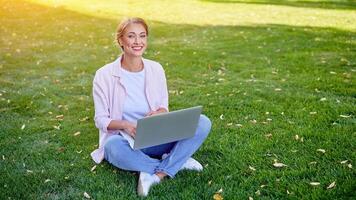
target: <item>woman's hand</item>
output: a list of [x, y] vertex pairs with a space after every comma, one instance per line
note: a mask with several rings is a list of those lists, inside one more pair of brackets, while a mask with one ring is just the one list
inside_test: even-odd
[[124, 128], [125, 132], [129, 134], [131, 137], [135, 138], [136, 132], [136, 124], [132, 123], [128, 121], [123, 121]]
[[164, 113], [168, 111], [164, 108], [159, 108], [159, 109], [155, 111], [151, 111], [145, 115], [147, 116], [146, 117], [154, 115], [161, 113]]

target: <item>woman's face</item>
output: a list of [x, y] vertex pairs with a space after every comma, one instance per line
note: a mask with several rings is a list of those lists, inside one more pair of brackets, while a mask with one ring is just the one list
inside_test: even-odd
[[123, 34], [119, 39], [120, 44], [123, 48], [124, 54], [131, 56], [142, 56], [144, 52], [147, 47], [147, 34], [145, 29], [143, 25], [133, 23], [128, 25], [125, 29]]

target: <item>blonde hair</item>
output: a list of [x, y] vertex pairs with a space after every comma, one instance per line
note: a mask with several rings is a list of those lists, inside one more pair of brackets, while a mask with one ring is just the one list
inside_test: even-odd
[[137, 17], [134, 17], [130, 18], [126, 18], [121, 21], [117, 28], [115, 42], [122, 48], [119, 41], [120, 37], [122, 37], [124, 32], [128, 25], [133, 24], [141, 24], [144, 28], [146, 32], [147, 36], [148, 34], [148, 26], [144, 19]]

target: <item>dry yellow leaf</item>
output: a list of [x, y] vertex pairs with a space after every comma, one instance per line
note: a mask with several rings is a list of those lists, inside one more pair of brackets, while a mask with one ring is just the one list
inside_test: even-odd
[[261, 194], [260, 190], [258, 190], [254, 193], [258, 196], [262, 195]]
[[352, 164], [351, 163], [347, 165], [350, 169], [352, 168]]
[[56, 119], [61, 120], [63, 120], [64, 116], [65, 115], [58, 115], [57, 114]]
[[214, 194], [213, 197], [214, 200], [223, 200], [223, 198], [221, 194], [217, 193], [218, 194]]
[[43, 182], [46, 183], [52, 181], [49, 179], [47, 179]]
[[320, 182], [310, 182], [309, 184], [313, 186], [319, 186], [320, 184]]
[[253, 198], [251, 197], [248, 198], [249, 200], [253, 200]]
[[85, 198], [90, 199], [91, 198], [89, 194], [86, 192], [83, 193], [83, 194]]
[[327, 189], [331, 189], [335, 187], [336, 186], [336, 182], [335, 181], [331, 183], [327, 188]]
[[344, 164], [348, 162], [348, 160], [345, 160], [340, 162], [342, 164]]
[[317, 149], [318, 152], [324, 153], [327, 152], [323, 149]]
[[279, 168], [285, 167], [288, 165], [284, 165], [286, 164], [276, 162], [276, 163], [273, 164], [273, 166]]
[[94, 171], [96, 169], [97, 165], [94, 165], [91, 169], [91, 171]]
[[72, 135], [77, 136], [81, 134], [81, 132], [79, 131], [77, 132], [76, 132]]
[[249, 169], [253, 171], [257, 171], [256, 170], [254, 167], [250, 166], [249, 165]]
[[224, 115], [222, 113], [219, 118], [222, 120], [224, 119]]
[[21, 130], [23, 130], [26, 126], [24, 123], [21, 127]]

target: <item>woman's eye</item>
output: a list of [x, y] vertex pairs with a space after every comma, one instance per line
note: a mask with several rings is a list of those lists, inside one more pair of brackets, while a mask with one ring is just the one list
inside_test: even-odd
[[134, 38], [134, 36], [133, 35], [129, 35], [128, 38]]
[[143, 38], [146, 38], [146, 35], [142, 35], [139, 37]]

